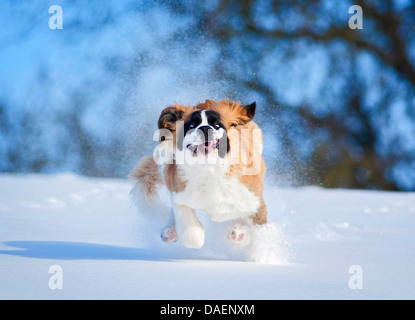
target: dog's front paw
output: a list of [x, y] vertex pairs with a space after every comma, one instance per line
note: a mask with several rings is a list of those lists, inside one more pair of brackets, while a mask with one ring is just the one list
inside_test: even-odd
[[189, 248], [199, 249], [199, 248], [203, 247], [205, 239], [205, 232], [203, 228], [196, 226], [191, 226], [193, 227], [189, 227], [181, 234], [180, 238], [183, 245]]
[[162, 230], [161, 235], [160, 235], [162, 240], [167, 243], [173, 243], [177, 241], [178, 240], [178, 236], [175, 229], [174, 224], [173, 226], [167, 227]]
[[231, 230], [228, 235], [228, 238], [232, 244], [239, 246], [244, 246], [248, 245], [251, 241], [251, 233], [248, 227], [242, 224], [235, 224]]

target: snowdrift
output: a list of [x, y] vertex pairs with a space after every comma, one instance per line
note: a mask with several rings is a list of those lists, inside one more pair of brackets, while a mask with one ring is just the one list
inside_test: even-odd
[[[207, 230], [205, 246], [201, 250], [186, 249], [178, 243], [167, 245], [159, 239], [160, 225], [150, 222], [135, 211], [129, 199], [130, 182], [122, 180], [85, 178], [70, 174], [52, 176], [32, 175], [0, 175], [0, 299], [396, 299], [415, 299], [415, 194], [348, 190], [329, 190], [313, 187], [290, 189], [280, 189], [267, 183], [265, 197], [269, 210], [269, 225], [258, 227], [250, 250], [236, 250], [227, 243], [224, 224], [212, 223], [206, 214], [200, 212], [199, 217]], [[62, 271], [62, 289], [51, 288], [50, 279], [55, 275], [49, 272], [51, 266], [59, 266]]]

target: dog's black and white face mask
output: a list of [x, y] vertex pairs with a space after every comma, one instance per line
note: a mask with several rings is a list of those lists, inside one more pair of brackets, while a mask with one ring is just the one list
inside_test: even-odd
[[222, 123], [220, 115], [218, 112], [211, 110], [197, 110], [191, 114], [188, 120], [184, 124], [182, 130], [182, 135], [178, 140], [178, 146], [179, 150], [190, 151], [193, 157], [210, 157], [216, 155], [223, 158], [227, 155], [230, 150], [229, 141], [226, 128], [224, 123]]

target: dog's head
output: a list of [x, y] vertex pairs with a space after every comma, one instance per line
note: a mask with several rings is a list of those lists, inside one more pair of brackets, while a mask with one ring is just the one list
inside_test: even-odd
[[[159, 129], [168, 129], [172, 134], [171, 138], [178, 150], [183, 151], [194, 157], [218, 156], [224, 158], [229, 152], [231, 148], [231, 144], [228, 136], [228, 132], [232, 127], [243, 126], [253, 119], [255, 114], [256, 106], [255, 102], [249, 105], [243, 105], [238, 102], [233, 102], [229, 100], [222, 100], [218, 102], [207, 99], [205, 103], [201, 103], [193, 107], [188, 106], [176, 105], [164, 109], [159, 119]], [[161, 138], [162, 141], [166, 138]]]

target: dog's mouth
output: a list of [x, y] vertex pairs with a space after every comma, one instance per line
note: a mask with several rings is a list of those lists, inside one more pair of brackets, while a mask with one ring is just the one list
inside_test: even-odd
[[192, 152], [194, 156], [201, 154], [207, 155], [208, 154], [219, 148], [220, 143], [220, 139], [216, 139], [209, 142], [207, 142], [200, 144], [197, 145], [189, 144], [185, 147], [187, 148]]

